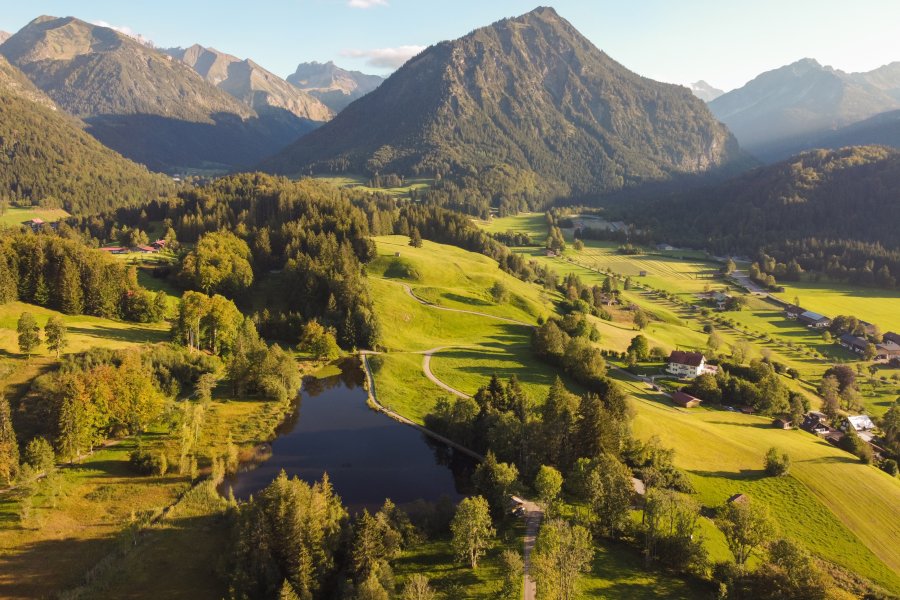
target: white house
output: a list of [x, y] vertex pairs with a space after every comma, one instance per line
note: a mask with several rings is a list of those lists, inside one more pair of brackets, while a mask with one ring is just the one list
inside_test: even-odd
[[715, 375], [718, 371], [717, 367], [706, 363], [704, 355], [698, 352], [676, 351], [671, 352], [668, 362], [667, 372], [680, 378], [691, 379], [695, 378], [702, 374], [711, 374]]
[[847, 417], [841, 428], [842, 430], [847, 431], [852, 426], [862, 440], [871, 443], [873, 436], [874, 435], [870, 432], [876, 427], [868, 415], [852, 415]]

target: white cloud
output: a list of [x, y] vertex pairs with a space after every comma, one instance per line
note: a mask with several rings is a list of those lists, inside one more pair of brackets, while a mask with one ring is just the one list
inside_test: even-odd
[[353, 58], [364, 58], [369, 66], [386, 69], [395, 69], [400, 67], [411, 58], [425, 49], [425, 46], [411, 45], [406, 45], [390, 48], [382, 48], [366, 50], [349, 49], [342, 52], [342, 56]]
[[388, 0], [348, 0], [347, 5], [353, 8], [360, 8], [365, 9], [374, 7], [379, 6], [388, 6]]
[[127, 26], [115, 26], [105, 21], [100, 20], [92, 22], [93, 25], [112, 29], [129, 37], [148, 47], [154, 47], [153, 41], [136, 32], [131, 28]]

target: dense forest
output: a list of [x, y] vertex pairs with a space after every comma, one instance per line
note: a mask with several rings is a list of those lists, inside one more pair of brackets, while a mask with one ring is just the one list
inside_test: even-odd
[[67, 314], [83, 314], [111, 318], [119, 318], [141, 322], [160, 321], [164, 315], [166, 302], [164, 294], [154, 294], [139, 286], [134, 270], [97, 250], [88, 248], [78, 240], [67, 239], [54, 234], [10, 233], [0, 233], [0, 304], [17, 300], [57, 310]]
[[60, 207], [77, 214], [90, 214], [125, 206], [135, 206], [175, 191], [170, 178], [152, 174], [144, 167], [129, 161], [101, 144], [85, 132], [78, 121], [50, 107], [33, 101], [11, 88], [6, 77], [0, 77], [0, 191], [0, 202], [28, 206]]
[[659, 240], [672, 244], [706, 248], [717, 253], [744, 253], [753, 256], [761, 249], [785, 265], [795, 259], [801, 268], [852, 282], [893, 287], [900, 269], [900, 197], [895, 193], [900, 181], [900, 152], [882, 147], [852, 147], [834, 151], [821, 150], [805, 153], [773, 166], [757, 169], [719, 186], [626, 209], [627, 218]]

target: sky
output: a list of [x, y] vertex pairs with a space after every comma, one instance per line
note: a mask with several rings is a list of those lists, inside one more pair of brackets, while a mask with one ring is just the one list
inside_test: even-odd
[[[438, 41], [459, 37], [478, 27], [534, 9], [536, 0], [181, 0], [0, 0], [0, 30], [14, 32], [38, 15], [73, 16], [147, 38], [159, 47], [186, 46], [197, 43], [253, 60], [282, 77], [292, 73], [299, 62], [332, 60], [342, 67], [386, 75], [423, 48]], [[808, 57], [846, 71], [865, 71], [900, 59], [900, 0], [556, 0], [545, 0], [603, 51], [636, 73], [661, 81], [685, 84], [701, 79], [725, 90], [739, 87], [760, 73]]]

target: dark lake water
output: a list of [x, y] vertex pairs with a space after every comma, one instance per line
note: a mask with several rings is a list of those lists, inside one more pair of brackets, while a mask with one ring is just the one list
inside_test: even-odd
[[305, 381], [296, 413], [283, 424], [271, 446], [271, 457], [253, 469], [242, 472], [224, 482], [224, 490], [231, 486], [236, 497], [245, 499], [268, 485], [283, 468], [290, 477], [295, 475], [308, 482], [319, 480], [325, 471], [346, 506], [353, 510], [378, 508], [387, 497], [399, 505], [418, 500], [436, 501], [445, 496], [455, 502], [462, 498], [474, 465], [471, 459], [433, 440], [416, 430], [371, 409], [366, 404], [367, 394], [362, 385], [364, 375], [354, 361], [346, 361], [342, 375], [323, 379], [309, 378]]

